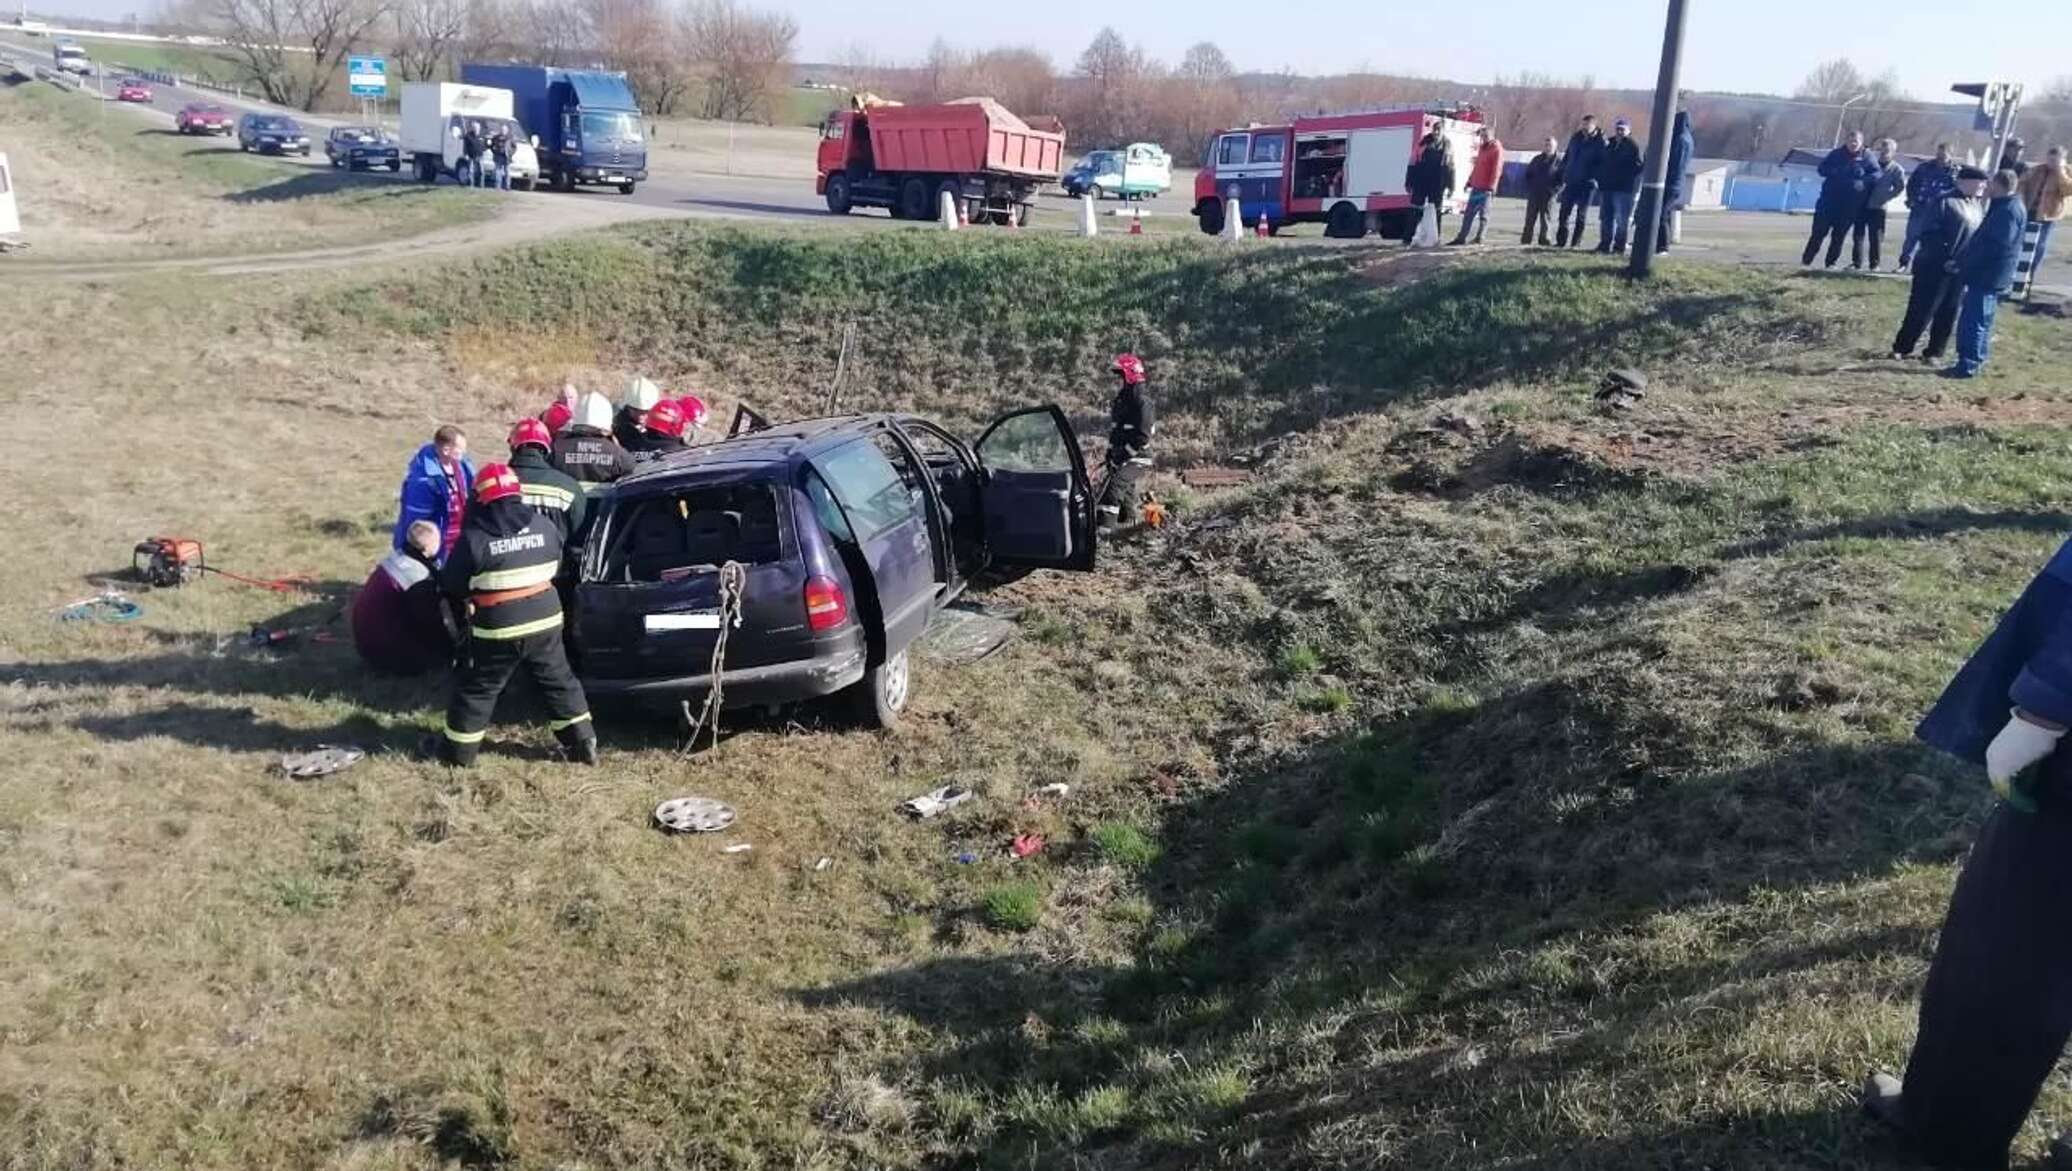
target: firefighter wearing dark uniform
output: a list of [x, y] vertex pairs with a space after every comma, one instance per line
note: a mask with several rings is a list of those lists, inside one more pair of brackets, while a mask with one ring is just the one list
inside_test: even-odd
[[1112, 368], [1120, 377], [1122, 383], [1110, 406], [1111, 423], [1106, 464], [1106, 482], [1098, 508], [1099, 523], [1109, 528], [1136, 518], [1143, 491], [1143, 483], [1151, 471], [1150, 442], [1155, 429], [1153, 410], [1147, 396], [1145, 364], [1131, 352], [1116, 357]]
[[460, 540], [441, 572], [441, 588], [450, 596], [467, 601], [472, 612], [470, 633], [443, 728], [442, 756], [450, 764], [467, 768], [475, 763], [498, 697], [520, 668], [530, 675], [548, 705], [552, 729], [573, 761], [595, 765], [599, 754], [586, 698], [568, 663], [562, 637], [563, 612], [553, 581], [563, 564], [559, 522], [524, 503], [521, 478], [507, 465], [488, 465], [477, 476], [474, 506], [468, 510]]
[[593, 485], [613, 482], [632, 471], [636, 461], [611, 435], [613, 411], [610, 402], [592, 391], [579, 401], [575, 417], [553, 442], [551, 460], [553, 467], [582, 484], [586, 490]]
[[526, 418], [514, 425], [509, 437], [511, 456], [510, 466], [523, 483], [522, 498], [526, 503], [557, 521], [565, 551], [571, 551], [581, 543], [587, 518], [587, 503], [583, 487], [577, 480], [554, 467], [549, 460], [553, 439], [546, 424], [539, 419]]

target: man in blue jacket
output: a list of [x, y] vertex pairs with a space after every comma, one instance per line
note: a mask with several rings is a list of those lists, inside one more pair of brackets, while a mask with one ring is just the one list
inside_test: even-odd
[[1864, 262], [1864, 244], [1868, 236], [1870, 271], [1875, 272], [1880, 268], [1882, 245], [1887, 226], [1887, 206], [1906, 190], [1907, 174], [1894, 158], [1897, 147], [1896, 141], [1888, 137], [1876, 143], [1876, 157], [1870, 164], [1873, 175], [1864, 203], [1853, 226], [1850, 267], [1853, 272], [1862, 270]]
[[1841, 249], [1861, 211], [1877, 171], [1865, 151], [1862, 132], [1853, 131], [1844, 144], [1833, 149], [1818, 167], [1823, 183], [1816, 205], [1811, 235], [1802, 253], [1802, 266], [1810, 266], [1826, 237], [1829, 241], [1824, 267], [1832, 269], [1838, 261]]
[[444, 424], [437, 429], [431, 442], [419, 449], [407, 466], [400, 493], [399, 516], [393, 531], [392, 546], [399, 551], [408, 547], [408, 532], [413, 521], [428, 521], [438, 528], [441, 540], [435, 564], [442, 565], [459, 538], [463, 513], [473, 487], [474, 469], [466, 457], [467, 439], [459, 427]]
[[1670, 244], [1670, 229], [1672, 213], [1683, 204], [1686, 174], [1694, 149], [1694, 141], [1688, 112], [1679, 110], [1675, 116], [1670, 143], [1665, 182], [1659, 209], [1660, 213], [1656, 239], [1657, 253], [1668, 253]]
[[1986, 363], [1998, 301], [2013, 285], [2027, 219], [2026, 210], [2014, 194], [2018, 179], [2012, 170], [2001, 170], [1993, 176], [1988, 189], [1989, 205], [1980, 225], [1956, 260], [1958, 277], [1963, 283], [1956, 333], [1957, 362], [1944, 373], [1953, 378], [1974, 378]]
[[1596, 251], [1602, 253], [1624, 253], [1627, 246], [1635, 199], [1644, 165], [1641, 149], [1630, 133], [1630, 122], [1622, 117], [1614, 121], [1612, 137], [1606, 140], [1596, 171], [1596, 177], [1600, 191], [1600, 237]]
[[[1874, 1072], [1862, 1102], [1872, 1116], [1898, 1130], [1936, 1166], [2006, 1169], [2011, 1145], [2072, 1032], [2072, 931], [2066, 931], [2066, 891], [2072, 891], [2072, 754], [2055, 751], [2072, 717], [2072, 542], [2065, 544], [1961, 669], [1916, 732], [1922, 741], [1983, 767], [2000, 802], [1986, 820], [1955, 887], [1922, 995], [1917, 1037], [1902, 1080]], [[2053, 1147], [2051, 1167], [2072, 1165], [2072, 1145], [2061, 1137]]]
[[[1556, 247], [1574, 247], [1582, 242], [1591, 198], [1596, 189], [1596, 170], [1605, 146], [1605, 140], [1594, 115], [1585, 114], [1570, 140], [1563, 161], [1560, 208], [1556, 239]], [[1572, 212], [1574, 221], [1572, 235], [1570, 221]]]
[[1898, 261], [1898, 269], [1903, 272], [1909, 269], [1923, 232], [1934, 221], [1944, 199], [1954, 192], [1956, 183], [1956, 166], [1950, 145], [1946, 142], [1937, 144], [1933, 159], [1918, 165], [1908, 177], [1905, 192], [1908, 215], [1905, 233]]

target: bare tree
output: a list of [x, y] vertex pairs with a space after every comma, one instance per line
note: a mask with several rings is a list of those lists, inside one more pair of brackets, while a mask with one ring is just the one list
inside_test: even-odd
[[1142, 126], [1144, 86], [1149, 67], [1141, 48], [1128, 45], [1113, 28], [1103, 27], [1079, 59], [1073, 72], [1080, 80], [1068, 118], [1075, 131], [1075, 137], [1088, 146], [1113, 146], [1124, 142]]
[[245, 79], [257, 86], [268, 101], [314, 111], [324, 97], [346, 56], [366, 44], [373, 29], [389, 17], [389, 0], [201, 0], [204, 23], [218, 34], [238, 62]]
[[397, 0], [393, 15], [396, 31], [394, 51], [401, 77], [406, 81], [430, 81], [440, 74], [467, 31], [470, 13], [468, 0]]
[[644, 109], [657, 114], [670, 114], [694, 81], [688, 63], [672, 41], [675, 21], [664, 0], [582, 0], [591, 48], [613, 67], [625, 72], [638, 101]]
[[462, 34], [453, 49], [462, 60], [477, 61], [517, 60], [521, 55], [519, 30], [525, 16], [516, 0], [465, 0], [466, 8]]
[[1243, 99], [1232, 63], [1218, 46], [1210, 42], [1200, 42], [1187, 49], [1167, 88], [1171, 112], [1162, 121], [1168, 143], [1183, 160], [1199, 163], [1210, 135], [1239, 121]]
[[1032, 47], [996, 48], [977, 54], [966, 66], [963, 82], [969, 93], [992, 96], [1018, 114], [1028, 116], [1051, 113], [1057, 99], [1057, 80], [1050, 59]]
[[1802, 81], [1794, 96], [1804, 100], [1837, 105], [1864, 94], [1871, 83], [1848, 58], [1838, 58], [1821, 63]]
[[798, 27], [789, 15], [748, 9], [732, 0], [693, 0], [680, 19], [680, 35], [685, 55], [697, 66], [705, 81], [701, 114], [710, 119], [775, 121], [777, 101], [788, 87]]

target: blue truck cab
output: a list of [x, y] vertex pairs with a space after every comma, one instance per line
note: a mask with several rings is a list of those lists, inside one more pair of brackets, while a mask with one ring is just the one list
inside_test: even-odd
[[468, 63], [461, 66], [462, 83], [511, 90], [517, 117], [526, 132], [539, 138], [540, 181], [566, 192], [580, 185], [616, 186], [622, 194], [633, 194], [637, 183], [647, 178], [647, 154], [641, 111], [623, 73], [525, 65], [489, 65]]

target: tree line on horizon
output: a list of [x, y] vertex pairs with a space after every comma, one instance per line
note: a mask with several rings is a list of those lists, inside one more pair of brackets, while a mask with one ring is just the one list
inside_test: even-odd
[[[655, 115], [772, 123], [786, 117], [788, 92], [799, 80], [797, 23], [789, 14], [736, 0], [165, 0], [158, 27], [219, 36], [236, 63], [238, 81], [258, 88], [271, 102], [308, 109], [344, 106], [343, 63], [350, 53], [385, 52], [399, 81], [439, 80], [456, 76], [462, 60], [622, 69], [645, 109]], [[1520, 72], [1472, 85], [1361, 69], [1331, 76], [1242, 71], [1215, 42], [1200, 40], [1169, 65], [1104, 26], [1067, 69], [1028, 45], [962, 49], [938, 37], [919, 62], [888, 60], [857, 46], [816, 72], [816, 79], [848, 91], [915, 103], [985, 95], [1023, 116], [1055, 115], [1064, 122], [1073, 151], [1156, 141], [1184, 164], [1198, 164], [1216, 130], [1313, 114], [1416, 105], [1477, 107], [1511, 149], [1533, 149], [1550, 135], [1563, 144], [1583, 113], [1630, 118], [1641, 137], [1648, 133], [1649, 93], [1602, 88], [1591, 78]], [[1927, 154], [1937, 141], [1974, 138], [1954, 106], [1930, 106], [1906, 93], [1891, 72], [1868, 74], [1845, 57], [1817, 66], [1787, 100], [1760, 95], [1697, 94], [1688, 99], [1698, 156], [1772, 161], [1793, 147], [1825, 148], [1849, 128], [1900, 141], [1903, 150]], [[2058, 80], [2027, 104], [2020, 129], [2036, 141], [2056, 141], [2072, 132], [2072, 75]]]

